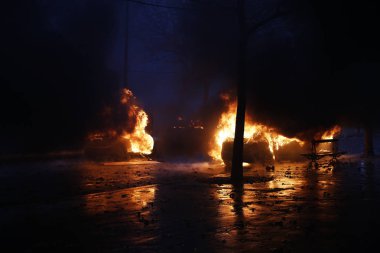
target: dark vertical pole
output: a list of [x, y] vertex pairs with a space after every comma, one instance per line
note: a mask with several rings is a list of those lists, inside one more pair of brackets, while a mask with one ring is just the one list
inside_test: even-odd
[[367, 123], [366, 127], [365, 125], [365, 154], [363, 154], [367, 157], [373, 157], [374, 155], [373, 137], [373, 129], [370, 123]]
[[122, 88], [124, 88], [128, 86], [128, 55], [129, 29], [129, 3], [128, 1], [124, 1], [125, 3], [125, 31], [124, 58], [124, 63], [122, 83]]
[[245, 0], [238, 0], [238, 12], [239, 34], [238, 62], [237, 93], [237, 109], [236, 120], [235, 135], [233, 149], [233, 153], [231, 173], [231, 178], [234, 183], [241, 184], [243, 180], [243, 160], [244, 138], [244, 127], [245, 119], [246, 99], [246, 58], [245, 60], [247, 38], [246, 31], [245, 6]]

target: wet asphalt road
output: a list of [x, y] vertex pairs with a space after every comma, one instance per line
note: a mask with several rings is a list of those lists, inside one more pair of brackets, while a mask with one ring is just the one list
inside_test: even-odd
[[0, 166], [0, 252], [200, 252], [347, 252], [358, 251], [369, 252], [372, 246], [377, 246], [380, 235], [380, 159], [364, 160], [352, 157], [343, 159], [335, 169], [325, 163], [318, 169], [308, 169], [307, 162], [285, 162], [276, 164], [274, 171], [268, 171], [260, 165], [245, 168], [245, 174], [250, 180], [242, 187], [235, 187], [227, 183], [229, 173], [222, 165], [205, 163], [156, 163], [152, 162], [113, 164], [95, 163], [83, 160], [61, 160], [38, 162], [4, 164]]

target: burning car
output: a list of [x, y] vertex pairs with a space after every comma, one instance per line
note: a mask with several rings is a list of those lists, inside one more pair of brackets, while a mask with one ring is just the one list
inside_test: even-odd
[[[289, 138], [281, 134], [274, 128], [254, 121], [247, 115], [245, 123], [244, 140], [244, 162], [250, 162], [257, 161], [266, 163], [269, 162], [273, 163], [276, 158], [276, 153], [287, 147], [290, 145], [294, 145], [301, 148], [305, 143], [297, 138]], [[232, 160], [233, 140], [235, 133], [236, 114], [237, 104], [236, 100], [232, 99], [228, 96], [225, 96], [224, 99], [227, 105], [226, 110], [221, 115], [213, 138], [210, 144], [208, 155], [216, 161], [223, 161], [225, 164]]]
[[[250, 163], [256, 163], [269, 164], [273, 163], [273, 157], [268, 147], [267, 143], [263, 142], [251, 142], [246, 138], [244, 142], [244, 147], [243, 162]], [[225, 165], [230, 166], [231, 164], [233, 152], [233, 139], [227, 139], [222, 146], [221, 156], [223, 161]]]
[[145, 131], [149, 121], [147, 113], [136, 104], [136, 100], [131, 91], [127, 89], [123, 89], [121, 95], [120, 104], [116, 113], [112, 113], [111, 109], [107, 115], [107, 122], [115, 122], [114, 118], [121, 118], [122, 120], [116, 120], [117, 124], [115, 124], [105, 130], [92, 133], [88, 136], [84, 149], [84, 152], [87, 158], [94, 160], [113, 160], [118, 161], [123, 160], [127, 160], [138, 157], [146, 157], [152, 153], [154, 145], [154, 140], [152, 136]]
[[109, 135], [102, 133], [96, 133], [89, 135], [84, 148], [84, 153], [87, 158], [92, 160], [105, 161], [117, 161], [129, 159], [129, 154], [128, 149], [130, 149], [130, 143], [127, 141], [123, 141], [123, 139], [116, 137], [118, 136]]

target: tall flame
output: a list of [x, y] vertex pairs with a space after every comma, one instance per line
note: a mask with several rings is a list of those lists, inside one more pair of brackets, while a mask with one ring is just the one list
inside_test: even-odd
[[[128, 107], [128, 115], [135, 118], [136, 121], [134, 129], [131, 133], [125, 132], [122, 136], [122, 138], [129, 140], [131, 145], [131, 151], [135, 153], [151, 154], [153, 149], [154, 143], [153, 137], [146, 132], [145, 129], [147, 126], [149, 121], [147, 113], [142, 109], [136, 105], [132, 104], [132, 105]], [[128, 89], [124, 89], [120, 102], [123, 104], [129, 103], [133, 97], [133, 93]]]
[[332, 139], [338, 135], [339, 135], [341, 131], [341, 127], [339, 125], [335, 125], [334, 127], [324, 132], [321, 138], [322, 139]]
[[[284, 136], [277, 133], [275, 129], [264, 125], [259, 123], [255, 123], [248, 117], [246, 117], [244, 137], [247, 142], [256, 142], [265, 141], [268, 145], [269, 150], [272, 154], [274, 160], [275, 156], [274, 152], [284, 145], [288, 144], [295, 141], [301, 145], [305, 143], [296, 138], [288, 138]], [[214, 160], [222, 161], [222, 146], [224, 142], [228, 139], [233, 139], [235, 132], [236, 117], [237, 105], [236, 101], [229, 101], [228, 107], [227, 111], [222, 114], [219, 120], [215, 134], [210, 148], [209, 154]]]

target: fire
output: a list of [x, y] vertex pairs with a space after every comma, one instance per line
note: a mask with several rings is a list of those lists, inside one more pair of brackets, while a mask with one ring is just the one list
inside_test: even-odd
[[[134, 153], [151, 154], [153, 149], [154, 143], [153, 137], [146, 132], [146, 128], [149, 121], [147, 113], [142, 109], [133, 103], [132, 105], [128, 107], [128, 116], [136, 120], [134, 129], [131, 133], [124, 131], [122, 138], [129, 140], [131, 145], [131, 151]], [[132, 98], [134, 98], [133, 94], [129, 89], [124, 89], [122, 95], [120, 102], [123, 104], [127, 104], [130, 103]]]
[[131, 144], [131, 151], [135, 153], [151, 154], [154, 145], [154, 141], [151, 135], [147, 134], [145, 130], [148, 124], [148, 117], [145, 111], [141, 110], [137, 113], [136, 124], [134, 131], [131, 133], [124, 133], [123, 138], [129, 140]]
[[[246, 142], [258, 142], [262, 141], [266, 142], [271, 153], [272, 153], [273, 159], [275, 159], [275, 150], [277, 150], [284, 145], [288, 144], [295, 141], [301, 145], [305, 144], [297, 138], [288, 138], [282, 135], [278, 134], [274, 128], [269, 127], [262, 124], [253, 122], [249, 117], [246, 117], [244, 136]], [[229, 101], [228, 110], [222, 114], [217, 125], [217, 129], [212, 142], [211, 147], [209, 154], [214, 160], [222, 161], [222, 155], [221, 157], [222, 147], [223, 143], [228, 139], [234, 139], [237, 105], [236, 101]]]
[[324, 132], [321, 138], [322, 139], [332, 139], [340, 134], [341, 130], [341, 127], [337, 125], [334, 126], [334, 127]]

